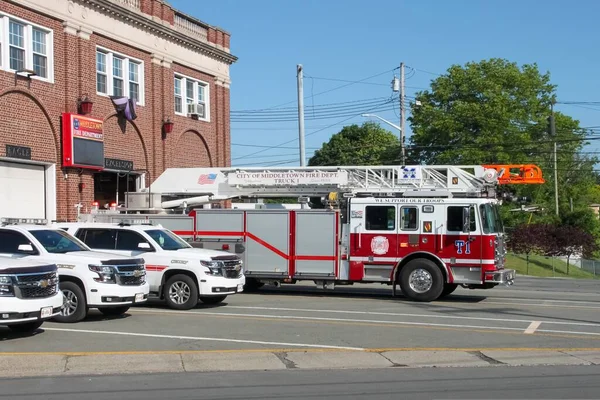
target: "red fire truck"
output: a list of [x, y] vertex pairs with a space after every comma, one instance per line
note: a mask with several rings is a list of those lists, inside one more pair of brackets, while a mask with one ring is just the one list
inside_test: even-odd
[[[498, 186], [508, 184], [538, 184], [544, 182], [540, 169], [533, 165], [414, 166], [367, 166], [272, 168], [169, 168], [151, 184], [150, 189], [127, 194], [124, 208], [96, 209], [79, 217], [83, 221], [145, 223], [159, 224], [173, 231], [196, 247], [224, 250], [236, 253], [243, 259], [247, 290], [257, 289], [265, 284], [290, 284], [308, 280], [325, 289], [357, 283], [380, 283], [391, 285], [395, 296], [397, 286], [405, 296], [416, 301], [432, 301], [452, 293], [459, 285], [470, 289], [490, 289], [500, 284], [513, 285], [516, 271], [505, 268], [505, 235], [499, 212]], [[295, 196], [303, 207], [297, 210], [268, 208], [258, 203], [255, 209], [226, 209], [210, 207], [220, 202], [237, 198], [276, 198]]]

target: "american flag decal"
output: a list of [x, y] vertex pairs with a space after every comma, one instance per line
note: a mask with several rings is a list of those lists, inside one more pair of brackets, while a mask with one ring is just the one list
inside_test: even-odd
[[217, 174], [213, 173], [210, 174], [202, 174], [198, 179], [198, 184], [202, 185], [205, 184], [213, 184], [217, 176]]

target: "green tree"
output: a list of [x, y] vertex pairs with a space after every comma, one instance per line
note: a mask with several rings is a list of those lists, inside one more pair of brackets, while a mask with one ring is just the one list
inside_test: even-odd
[[[411, 115], [409, 119], [413, 134], [410, 141], [410, 153], [425, 164], [537, 164], [542, 170], [546, 185], [513, 185], [510, 189], [519, 197], [527, 197], [550, 213], [554, 211], [553, 145], [556, 140], [558, 148], [558, 173], [560, 208], [561, 213], [570, 210], [570, 197], [578, 208], [586, 207], [598, 194], [596, 183], [599, 177], [592, 169], [597, 160], [583, 155], [580, 151], [585, 144], [585, 130], [580, 127], [579, 122], [559, 112], [555, 112], [556, 137], [550, 137], [548, 123], [552, 103], [556, 97], [556, 86], [551, 83], [549, 73], [541, 74], [536, 64], [526, 64], [521, 67], [506, 60], [494, 58], [477, 62], [451, 66], [446, 73], [432, 81], [431, 89], [417, 93], [415, 102], [411, 104]], [[548, 214], [533, 214], [533, 220], [543, 217], [547, 219]], [[514, 218], [523, 220], [525, 216], [514, 214]], [[515, 204], [505, 206], [516, 209]]]
[[398, 137], [392, 133], [380, 127], [379, 124], [372, 122], [364, 122], [361, 127], [355, 124], [349, 126], [345, 126], [339, 133], [333, 135], [329, 141], [323, 144], [322, 148], [316, 151], [314, 155], [309, 159], [308, 166], [333, 166], [364, 165], [387, 165], [396, 163], [400, 153], [400, 142]]

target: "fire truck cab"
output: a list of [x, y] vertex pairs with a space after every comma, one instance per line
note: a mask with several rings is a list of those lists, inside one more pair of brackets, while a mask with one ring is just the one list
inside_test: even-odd
[[[387, 166], [268, 168], [168, 168], [151, 186], [149, 191], [127, 194], [128, 208], [82, 215], [81, 220], [115, 222], [132, 214], [169, 228], [195, 247], [233, 251], [243, 259], [247, 290], [253, 290], [265, 284], [289, 284], [309, 280], [326, 289], [357, 283], [380, 283], [391, 285], [395, 296], [397, 286], [407, 298], [417, 301], [432, 301], [452, 293], [459, 285], [471, 289], [490, 289], [500, 284], [513, 285], [516, 271], [504, 268], [506, 250], [504, 232], [498, 208], [497, 184], [543, 183], [540, 169], [534, 166], [520, 166], [515, 174], [506, 174], [510, 166]], [[285, 209], [215, 209], [205, 206], [218, 201], [236, 198], [290, 197], [295, 196], [304, 206], [312, 202], [313, 208]]]

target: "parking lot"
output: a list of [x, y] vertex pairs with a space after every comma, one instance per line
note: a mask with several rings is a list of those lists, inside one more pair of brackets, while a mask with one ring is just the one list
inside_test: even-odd
[[502, 359], [493, 357], [494, 352], [509, 352], [525, 357], [545, 350], [564, 355], [574, 351], [588, 352], [592, 358], [579, 358], [589, 364], [594, 364], [600, 353], [600, 282], [525, 278], [520, 278], [516, 286], [483, 291], [459, 289], [445, 300], [428, 303], [411, 302], [400, 296], [393, 299], [389, 287], [377, 285], [342, 287], [327, 292], [308, 286], [291, 286], [279, 288], [264, 288], [257, 292], [232, 296], [219, 306], [200, 306], [187, 312], [168, 309], [160, 302], [152, 301], [143, 306], [131, 308], [125, 316], [115, 319], [107, 318], [93, 311], [85, 322], [71, 325], [47, 323], [33, 336], [22, 337], [0, 327], [1, 351], [4, 356], [44, 355], [60, 357], [113, 355], [118, 356], [202, 354], [216, 353], [247, 354], [262, 352], [325, 352], [329, 353], [360, 352], [376, 353], [393, 352], [467, 352], [486, 364], [503, 363]]

